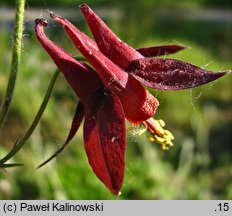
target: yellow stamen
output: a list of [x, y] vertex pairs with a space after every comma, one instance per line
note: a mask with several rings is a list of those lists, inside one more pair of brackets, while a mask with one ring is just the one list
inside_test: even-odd
[[161, 145], [161, 146], [163, 150], [167, 150], [171, 147], [173, 146], [172, 140], [174, 140], [174, 137], [170, 131], [164, 129], [165, 123], [164, 121], [160, 119], [161, 120], [156, 120], [152, 118], [149, 119], [143, 122], [146, 128], [147, 129], [154, 135], [148, 139], [152, 142], [155, 142]]

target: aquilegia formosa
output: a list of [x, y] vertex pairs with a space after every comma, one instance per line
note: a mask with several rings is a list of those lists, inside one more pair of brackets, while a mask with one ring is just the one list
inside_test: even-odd
[[74, 26], [67, 20], [52, 13], [49, 15], [63, 26], [77, 48], [94, 68], [94, 70], [86, 64], [75, 60], [71, 55], [60, 48], [45, 36], [44, 29], [47, 25], [46, 19], [37, 19], [35, 29], [37, 38], [61, 71], [79, 98], [79, 101], [68, 138], [60, 150], [55, 153], [49, 160], [61, 152], [77, 131], [83, 118], [85, 117], [84, 126], [84, 142], [85, 148], [90, 165], [97, 176], [115, 196], [119, 193], [122, 184], [124, 173], [124, 158], [126, 143], [125, 118], [134, 124], [142, 123], [154, 136], [154, 140], [159, 143], [166, 149], [171, 146], [173, 137], [169, 131], [163, 129], [161, 124], [152, 118], [159, 104], [158, 100], [143, 87], [142, 84], [159, 90], [177, 90], [190, 88], [210, 82], [224, 75], [226, 72], [215, 73], [205, 70], [185, 62], [173, 59], [159, 58], [151, 58], [164, 54], [170, 54], [179, 51], [185, 47], [174, 45], [144, 48], [135, 50], [120, 40], [90, 8], [86, 4], [82, 4], [80, 7], [86, 19], [96, 41], [96, 42], [91, 39]]

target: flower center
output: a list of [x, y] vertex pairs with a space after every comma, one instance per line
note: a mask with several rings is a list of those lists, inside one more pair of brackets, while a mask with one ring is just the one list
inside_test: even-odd
[[149, 118], [149, 119], [143, 122], [143, 125], [147, 128], [144, 130], [148, 130], [153, 136], [148, 139], [152, 142], [155, 142], [161, 145], [161, 146], [163, 150], [167, 150], [171, 147], [173, 146], [172, 140], [174, 140], [174, 137], [170, 131], [164, 129], [165, 125], [165, 123], [164, 121], [160, 119], [161, 120], [156, 120], [153, 118]]

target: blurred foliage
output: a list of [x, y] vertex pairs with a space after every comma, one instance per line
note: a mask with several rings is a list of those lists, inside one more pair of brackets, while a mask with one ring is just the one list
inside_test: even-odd
[[[161, 103], [155, 117], [164, 119], [168, 128], [175, 136], [175, 146], [170, 150], [164, 153], [158, 146], [148, 141], [149, 134], [137, 135], [142, 126], [133, 127], [128, 124], [128, 133], [126, 157], [126, 171], [121, 196], [115, 198], [96, 177], [89, 166], [84, 150], [81, 127], [75, 138], [61, 155], [38, 171], [35, 167], [53, 153], [64, 141], [70, 126], [77, 99], [61, 74], [56, 84], [50, 102], [38, 127], [28, 143], [14, 159], [14, 162], [25, 163], [24, 167], [10, 169], [5, 172], [0, 170], [0, 199], [232, 199], [232, 136], [231, 132], [232, 122], [232, 77], [231, 73], [215, 82], [195, 89], [175, 92], [164, 92], [151, 90]], [[200, 0], [196, 1], [151, 1], [147, 0], [137, 1], [116, 1], [122, 15], [112, 21], [111, 17], [103, 17], [107, 24], [124, 40], [129, 44], [135, 47], [176, 43], [192, 47], [170, 57], [184, 60], [213, 71], [222, 71], [232, 68], [232, 23], [203, 20], [199, 19], [189, 20], [179, 15], [178, 6], [194, 7], [219, 5], [219, 1]], [[22, 60], [11, 112], [0, 138], [0, 155], [5, 155], [14, 141], [24, 134], [35, 115], [41, 103], [50, 79], [56, 68], [52, 61], [38, 43], [33, 32], [33, 23], [26, 21]], [[0, 28], [0, 103], [5, 89], [11, 58], [11, 36], [9, 31]], [[47, 34], [65, 49], [71, 52], [75, 55], [79, 55], [70, 41], [61, 29], [52, 23], [47, 30]], [[79, 1], [57, 1], [50, 0], [36, 1], [28, 0], [28, 6], [59, 6], [78, 5]], [[165, 7], [175, 5], [175, 9], [167, 14], [163, 14], [158, 10], [154, 10], [155, 4]], [[86, 1], [92, 6], [116, 4], [115, 1]], [[86, 32], [89, 32], [86, 24], [77, 19], [73, 22]], [[220, 0], [220, 7], [231, 7], [231, 1]], [[15, 1], [0, 1], [9, 4]]]
[[[127, 4], [132, 6], [132, 7], [140, 5], [140, 6], [145, 7], [153, 6], [156, 7], [180, 7], [178, 6], [185, 7], [200, 7], [198, 6], [210, 7], [225, 8], [232, 7], [232, 3], [231, 0], [177, 0], [142, 0], [144, 1], [138, 0], [120, 0], [116, 1], [112, 0], [84, 0], [86, 1], [80, 0], [47, 0], [27, 0], [27, 4], [30, 6], [35, 6], [42, 7], [40, 6], [58, 7], [62, 6], [63, 7], [68, 7], [76, 5], [76, 6], [82, 3], [85, 3], [93, 6], [106, 5], [123, 5]], [[1, 0], [0, 5], [10, 6], [14, 6], [15, 4], [15, 0]]]

